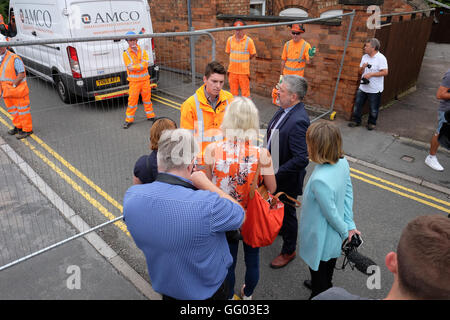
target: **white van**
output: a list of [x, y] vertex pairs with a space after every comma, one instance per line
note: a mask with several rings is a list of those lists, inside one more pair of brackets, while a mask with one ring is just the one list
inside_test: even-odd
[[[15, 18], [17, 34], [10, 39], [11, 43], [30, 40], [55, 39], [68, 39], [73, 38], [124, 35], [131, 30], [137, 34], [148, 33], [153, 33], [149, 6], [146, 0], [10, 0], [10, 21]], [[61, 99], [66, 103], [73, 101], [74, 95], [101, 100], [128, 94], [128, 85], [125, 65], [122, 58], [122, 52], [128, 48], [126, 40], [105, 40], [101, 41], [12, 47], [14, 51], [22, 57], [28, 71], [54, 84]], [[153, 39], [139, 39], [139, 45], [149, 53], [149, 72], [153, 84], [157, 82], [159, 75], [159, 67], [154, 65], [155, 57]]]

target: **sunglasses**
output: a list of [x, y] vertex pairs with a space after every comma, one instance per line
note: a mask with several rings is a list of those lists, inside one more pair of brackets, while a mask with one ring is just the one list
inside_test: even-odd
[[299, 35], [302, 33], [300, 32], [291, 32], [293, 36], [294, 35]]

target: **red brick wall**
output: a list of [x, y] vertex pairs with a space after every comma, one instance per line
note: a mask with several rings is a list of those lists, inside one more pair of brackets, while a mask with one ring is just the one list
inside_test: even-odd
[[[350, 117], [357, 88], [359, 84], [358, 68], [363, 53], [362, 49], [365, 39], [375, 36], [375, 30], [367, 29], [366, 22], [368, 17], [367, 6], [340, 5], [338, 0], [273, 0], [268, 2], [271, 8], [265, 8], [268, 12], [272, 10], [274, 15], [278, 15], [281, 10], [291, 7], [300, 7], [308, 12], [310, 17], [319, 17], [322, 12], [337, 9], [343, 9], [345, 13], [356, 11], [347, 51], [336, 97], [334, 109], [346, 118]], [[305, 75], [309, 83], [308, 93], [305, 99], [307, 104], [328, 109], [331, 105], [350, 19], [346, 16], [339, 27], [320, 24], [307, 24], [304, 39], [317, 47], [316, 56], [307, 64]], [[280, 26], [245, 30], [254, 41], [258, 55], [251, 63], [251, 89], [253, 93], [269, 96], [280, 75], [281, 54], [284, 43], [291, 38], [288, 27]], [[195, 30], [229, 26], [233, 21], [216, 19], [217, 14], [247, 15], [249, 11], [249, 0], [192, 0], [192, 17]], [[171, 1], [151, 2], [151, 10], [154, 32], [183, 31], [188, 30], [186, 1]], [[177, 68], [189, 70], [189, 43], [186, 37], [174, 39], [156, 39], [157, 57], [163, 64]], [[198, 73], [203, 74], [205, 65], [209, 62], [211, 42], [206, 37], [196, 43], [196, 68]], [[213, 32], [216, 43], [216, 59], [227, 67], [229, 58], [224, 52], [226, 39], [234, 32]], [[412, 11], [412, 7], [402, 0], [386, 0], [382, 8], [382, 13]], [[248, 25], [263, 23], [259, 21], [248, 21]]]

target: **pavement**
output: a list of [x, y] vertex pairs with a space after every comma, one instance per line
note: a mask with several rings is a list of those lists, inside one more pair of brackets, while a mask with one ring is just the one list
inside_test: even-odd
[[[153, 291], [149, 283], [138, 274], [123, 260], [94, 232], [84, 237], [76, 239], [35, 257], [2, 270], [2, 266], [31, 253], [34, 249], [19, 245], [22, 239], [31, 244], [37, 243], [39, 248], [49, 245], [85, 230], [86, 226], [79, 216], [53, 192], [25, 162], [0, 137], [0, 174], [6, 178], [0, 180], [0, 230], [3, 238], [0, 242], [0, 300], [30, 299], [34, 300], [47, 299], [51, 300], [72, 299], [128, 299], [132, 300], [147, 299], [160, 299], [159, 295]], [[450, 69], [450, 45], [429, 43], [427, 48], [415, 90], [393, 102], [380, 111], [376, 130], [368, 131], [365, 127], [351, 128], [347, 126], [348, 121], [337, 116], [334, 122], [341, 130], [344, 142], [344, 150], [350, 161], [443, 193], [450, 197], [450, 151], [439, 148], [437, 157], [446, 171], [436, 172], [423, 163], [429, 149], [429, 142], [437, 124], [437, 110], [439, 102], [434, 96], [446, 70]], [[254, 101], [260, 110], [261, 121], [266, 125], [276, 110], [268, 98], [253, 96]], [[59, 232], [37, 232], [38, 236], [34, 237], [33, 228], [50, 228], [53, 224]], [[11, 212], [15, 213], [15, 221], [9, 221]], [[21, 187], [8, 188], [14, 184]], [[22, 194], [17, 194], [19, 188]]]

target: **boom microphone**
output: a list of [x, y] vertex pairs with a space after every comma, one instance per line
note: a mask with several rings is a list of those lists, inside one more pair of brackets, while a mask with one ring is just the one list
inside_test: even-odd
[[342, 245], [342, 251], [345, 257], [342, 269], [344, 269], [346, 265], [350, 263], [351, 268], [356, 267], [357, 270], [367, 275], [371, 275], [376, 271], [374, 270], [371, 272], [367, 269], [371, 266], [377, 266], [375, 262], [374, 262], [369, 258], [357, 252], [357, 248], [360, 247], [363, 242], [361, 238], [358, 234], [354, 234], [351, 239], [352, 240], [345, 239]]
[[367, 271], [370, 266], [376, 266], [376, 263], [369, 258], [359, 253], [355, 250], [351, 250], [346, 256], [349, 261], [353, 263], [357, 270], [367, 275], [372, 275], [375, 271], [376, 270], [371, 270], [371, 272]]

